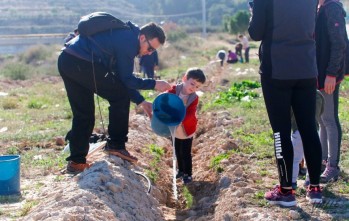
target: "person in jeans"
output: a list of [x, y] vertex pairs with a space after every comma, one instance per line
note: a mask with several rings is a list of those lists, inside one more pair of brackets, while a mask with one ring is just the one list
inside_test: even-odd
[[291, 108], [292, 108], [303, 143], [304, 153], [308, 168], [310, 179], [310, 184], [307, 190], [306, 198], [312, 203], [322, 203], [322, 194], [319, 184], [321, 169], [321, 145], [317, 131], [315, 118], [317, 78], [316, 51], [315, 41], [313, 37], [315, 29], [315, 24], [317, 0], [295, 0], [291, 1], [285, 0], [274, 1], [270, 0], [254, 0], [251, 18], [248, 31], [252, 40], [261, 41], [259, 50], [260, 70], [262, 89], [269, 120], [273, 131], [275, 154], [279, 176], [279, 184], [265, 194], [265, 198], [269, 203], [288, 207], [297, 205], [295, 193], [292, 189], [293, 157], [293, 148], [291, 140]]
[[339, 164], [342, 133], [338, 115], [339, 97], [339, 93], [340, 83], [343, 79], [345, 73], [346, 51], [347, 43], [348, 39], [346, 31], [346, 25], [345, 18], [346, 14], [341, 3], [336, 0], [320, 0], [316, 23], [315, 35], [317, 50], [317, 64], [319, 73], [318, 82], [318, 87], [324, 97], [325, 101], [324, 111], [320, 119], [320, 138], [322, 146], [322, 158], [325, 163], [326, 161], [326, 169], [322, 174], [320, 180], [323, 183], [337, 180], [340, 172]]
[[69, 133], [70, 153], [66, 160], [68, 161], [67, 172], [72, 173], [79, 173], [91, 166], [86, 162], [86, 158], [89, 148], [89, 139], [92, 133], [95, 122], [95, 114], [94, 93], [110, 102], [109, 103], [109, 119], [108, 132], [109, 136], [105, 148], [105, 152], [114, 155], [131, 162], [136, 162], [137, 158], [133, 156], [126, 150], [126, 146], [128, 131], [130, 100], [141, 106], [147, 115], [151, 117], [152, 104], [146, 101], [136, 89], [154, 89], [161, 92], [171, 89], [169, 82], [158, 80], [137, 78], [133, 73], [134, 61], [135, 57], [152, 53], [164, 43], [166, 38], [165, 34], [161, 27], [154, 23], [147, 24], [140, 28], [131, 22], [127, 22], [129, 29], [114, 29], [111, 31], [101, 32], [88, 37], [81, 34], [71, 40], [62, 51], [58, 59], [58, 69], [64, 83], [69, 101], [73, 114], [72, 127]]
[[177, 126], [175, 133], [175, 152], [177, 160], [178, 168], [178, 172], [175, 178], [182, 178], [184, 184], [189, 184], [192, 180], [192, 157], [191, 153], [193, 138], [194, 134], [196, 130], [198, 121], [196, 115], [197, 107], [199, 100], [198, 96], [195, 92], [206, 82], [206, 78], [202, 70], [197, 68], [189, 68], [183, 78], [183, 83], [178, 84], [172, 87], [173, 88], [167, 92], [175, 94], [181, 98], [186, 108], [186, 113], [184, 118], [180, 125]]
[[244, 52], [245, 62], [248, 63], [249, 63], [249, 52], [250, 48], [248, 39], [247, 37], [243, 35], [239, 35], [239, 38], [242, 45], [243, 50], [244, 48]]

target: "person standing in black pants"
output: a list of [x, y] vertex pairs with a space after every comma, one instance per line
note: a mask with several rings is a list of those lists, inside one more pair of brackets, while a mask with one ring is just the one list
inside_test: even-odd
[[291, 107], [293, 111], [302, 139], [305, 157], [307, 163], [310, 179], [310, 184], [307, 190], [306, 198], [312, 203], [322, 203], [322, 195], [319, 184], [321, 169], [321, 145], [317, 131], [315, 118], [317, 78], [316, 51], [314, 36], [317, 1], [313, 0], [306, 1], [302, 0], [280, 0], [276, 1], [268, 0], [253, 0], [252, 17], [248, 29], [250, 36], [253, 40], [262, 41], [259, 49], [261, 82], [266, 107], [270, 123], [273, 131], [275, 154], [279, 176], [279, 185], [275, 186], [272, 190], [265, 193], [265, 199], [271, 204], [286, 206], [296, 206], [295, 192], [292, 188], [293, 156], [293, 148], [291, 140]]

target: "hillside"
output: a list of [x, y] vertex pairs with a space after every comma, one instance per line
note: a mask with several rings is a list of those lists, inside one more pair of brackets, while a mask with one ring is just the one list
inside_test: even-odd
[[[160, 22], [170, 20], [181, 24], [201, 26], [202, 22], [202, 0], [196, 0], [189, 1], [183, 0], [171, 0], [163, 1], [141, 0], [102, 0], [98, 1], [86, 0], [48, 0], [44, 1], [38, 0], [2, 0], [0, 7], [0, 35], [17, 34], [52, 33], [67, 33], [73, 29], [81, 16], [96, 11], [106, 11], [111, 13], [123, 20], [131, 20], [139, 24], [143, 24], [150, 21]], [[224, 15], [231, 15], [238, 10], [242, 9], [247, 10], [247, 3], [243, 0], [236, 0], [232, 1], [224, 0], [206, 0], [206, 15], [208, 24], [217, 27], [222, 27], [222, 20]]]

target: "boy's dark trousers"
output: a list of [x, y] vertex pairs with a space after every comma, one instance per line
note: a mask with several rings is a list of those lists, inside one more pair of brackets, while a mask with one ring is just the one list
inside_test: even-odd
[[94, 65], [90, 62], [80, 59], [65, 52], [62, 52], [58, 59], [58, 68], [64, 82], [69, 101], [73, 114], [70, 143], [70, 147], [71, 155], [66, 159], [79, 163], [86, 163], [86, 158], [89, 148], [89, 138], [93, 131], [95, 120], [95, 114], [94, 93], [109, 101], [109, 124], [108, 129], [109, 139], [108, 144], [110, 143], [114, 146], [120, 149], [124, 148], [127, 141], [129, 114], [130, 100], [127, 89], [115, 75], [108, 73], [107, 69], [100, 63], [95, 63]]
[[183, 139], [181, 139], [175, 138], [175, 149], [178, 166], [178, 170], [179, 172], [183, 172], [183, 174], [187, 174], [188, 176], [192, 176], [192, 160], [191, 151], [193, 138]]

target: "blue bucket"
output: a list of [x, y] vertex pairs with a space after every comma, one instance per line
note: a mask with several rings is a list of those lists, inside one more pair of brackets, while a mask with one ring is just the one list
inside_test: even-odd
[[186, 110], [182, 100], [178, 96], [174, 94], [169, 93], [165, 93], [160, 95], [153, 101], [153, 116], [151, 122], [151, 126], [153, 131], [160, 136], [167, 137], [171, 136], [169, 127], [178, 125], [184, 120]]
[[4, 156], [0, 156], [0, 195], [15, 195], [20, 194], [20, 156], [18, 155], [2, 155]]

